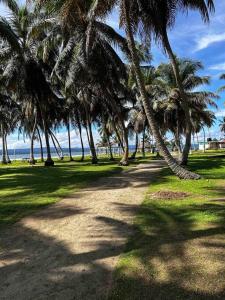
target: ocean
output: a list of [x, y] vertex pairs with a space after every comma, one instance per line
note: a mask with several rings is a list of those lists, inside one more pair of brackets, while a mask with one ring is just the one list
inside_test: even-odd
[[[29, 159], [30, 155], [30, 149], [9, 149], [8, 152], [11, 160], [20, 160]], [[82, 149], [80, 148], [72, 148], [72, 156], [81, 156], [82, 154]], [[41, 157], [40, 148], [34, 148], [34, 153], [35, 159], [39, 159]], [[58, 156], [54, 148], [51, 148], [51, 153], [53, 158], [59, 157]], [[63, 155], [65, 156], [69, 156], [69, 149], [67, 148], [63, 148]], [[85, 148], [85, 155], [90, 155], [90, 150], [89, 148]], [[46, 159], [46, 148], [43, 148], [44, 156]], [[0, 150], [0, 155], [2, 155], [2, 150]]]
[[[8, 151], [10, 159], [13, 161], [14, 160], [24, 160], [29, 159], [30, 155], [30, 149], [9, 149]], [[80, 148], [72, 148], [72, 156], [74, 157], [83, 155], [82, 154], [82, 149]], [[40, 148], [34, 148], [34, 155], [35, 159], [39, 159], [41, 156], [40, 152]], [[67, 148], [62, 148], [64, 157], [69, 156], [69, 149]], [[53, 158], [57, 158], [58, 156], [56, 152], [55, 148], [51, 148], [51, 153]], [[122, 152], [117, 149], [119, 148], [114, 148], [113, 151], [114, 155], [117, 155], [121, 153]], [[90, 155], [90, 148], [86, 147], [88, 148], [85, 148], [85, 155]], [[98, 151], [99, 156], [101, 154], [106, 154], [104, 149], [102, 149]], [[46, 159], [46, 148], [43, 148], [44, 156]], [[134, 148], [133, 144], [129, 146], [131, 152]], [[2, 154], [2, 150], [0, 150], [0, 157]]]

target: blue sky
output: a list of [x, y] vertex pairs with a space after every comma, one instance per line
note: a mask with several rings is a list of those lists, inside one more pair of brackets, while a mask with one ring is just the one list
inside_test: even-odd
[[[225, 30], [224, 32], [225, 24], [225, 2], [220, 0], [215, 0], [216, 12], [212, 15], [210, 24], [204, 24], [201, 19], [198, 13], [194, 12], [190, 12], [184, 15], [180, 14], [177, 17], [176, 25], [169, 33], [171, 44], [177, 56], [185, 58], [190, 58], [201, 61], [204, 66], [204, 70], [200, 73], [211, 76], [211, 85], [203, 88], [206, 88], [210, 91], [216, 92], [219, 87], [225, 83], [219, 79], [220, 74], [225, 73]], [[162, 48], [158, 45], [152, 45], [153, 64], [155, 65], [167, 61], [167, 57], [163, 53]], [[224, 104], [225, 100], [225, 93], [220, 94], [221, 99], [217, 101], [219, 108], [216, 113], [217, 117], [225, 116], [225, 108]], [[109, 17], [107, 22], [118, 31], [122, 34], [125, 34], [118, 28], [118, 14], [116, 10]], [[15, 134], [9, 138], [10, 147], [25, 147], [27, 144], [27, 140], [25, 146], [21, 139], [18, 143], [17, 139], [18, 135]], [[218, 122], [210, 131], [211, 137], [221, 137], [222, 135], [219, 130]], [[62, 143], [66, 145], [65, 135], [63, 131], [59, 133], [59, 137]], [[0, 5], [0, 15], [8, 15], [3, 5]], [[74, 133], [73, 140], [74, 144], [78, 142], [76, 135]]]

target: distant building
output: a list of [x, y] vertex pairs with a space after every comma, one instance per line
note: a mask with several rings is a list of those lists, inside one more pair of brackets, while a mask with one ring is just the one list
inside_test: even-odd
[[[205, 144], [205, 149], [208, 150], [214, 150], [225, 149], [225, 140], [218, 141], [214, 140], [210, 141], [207, 141]], [[199, 150], [204, 150], [204, 142], [200, 142], [199, 145]]]

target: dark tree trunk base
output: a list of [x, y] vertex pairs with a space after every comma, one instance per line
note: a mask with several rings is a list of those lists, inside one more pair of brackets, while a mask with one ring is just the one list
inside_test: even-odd
[[129, 162], [125, 160], [123, 160], [119, 162], [119, 166], [128, 166], [129, 164]]
[[113, 158], [108, 159], [111, 161], [115, 161], [115, 159]]
[[36, 164], [36, 160], [34, 159], [30, 160], [29, 161], [30, 166], [31, 165], [35, 165]]
[[180, 164], [180, 166], [187, 166], [188, 165], [188, 161], [181, 161]]
[[93, 165], [97, 165], [98, 164], [98, 160], [96, 159], [92, 159], [92, 163]]
[[54, 161], [52, 160], [48, 160], [46, 161], [45, 162], [45, 166], [48, 167], [54, 166]]
[[133, 153], [130, 157], [129, 159], [131, 160], [135, 160], [136, 158], [136, 153]]
[[5, 165], [9, 163], [6, 161], [1, 161], [1, 164]]

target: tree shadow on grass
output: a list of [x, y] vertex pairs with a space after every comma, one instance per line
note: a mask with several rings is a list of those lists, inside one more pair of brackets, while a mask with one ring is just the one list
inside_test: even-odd
[[[105, 162], [102, 165], [95, 167], [88, 165], [82, 165], [84, 168], [77, 166], [76, 164], [67, 166], [61, 164], [52, 168], [38, 167], [11, 168], [0, 168], [0, 186], [1, 190], [0, 197], [0, 227], [4, 225], [13, 223], [22, 217], [40, 208], [55, 202], [60, 198], [62, 198], [75, 191], [95, 181], [101, 177], [106, 177], [122, 171], [122, 168], [114, 164]], [[101, 168], [106, 165], [110, 168]]]
[[[225, 284], [224, 280], [225, 272], [225, 205], [209, 204], [201, 204], [179, 208], [160, 205], [151, 201], [142, 206], [138, 214], [135, 233], [128, 243], [127, 248], [115, 273], [114, 284], [111, 294], [107, 299], [140, 300], [149, 300], [204, 299], [212, 300], [215, 299], [225, 299]], [[217, 219], [214, 223], [202, 224], [197, 226], [194, 218], [200, 213], [208, 215], [212, 214], [216, 215]], [[124, 205], [120, 208], [124, 211], [133, 209]]]

